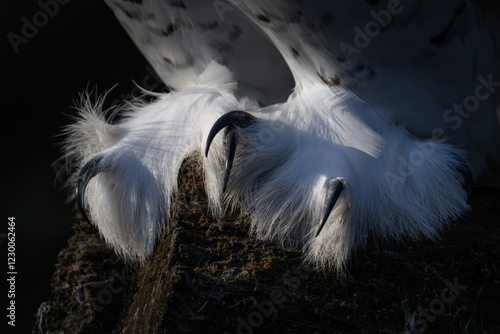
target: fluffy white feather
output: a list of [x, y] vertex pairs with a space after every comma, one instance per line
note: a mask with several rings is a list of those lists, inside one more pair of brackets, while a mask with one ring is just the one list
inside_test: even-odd
[[[447, 108], [463, 101], [490, 74], [500, 81], [493, 42], [496, 38], [486, 25], [487, 18], [475, 2], [450, 0], [441, 7], [425, 2], [420, 6], [404, 2], [406, 12], [394, 16], [372, 49], [353, 54], [349, 63], [339, 55], [339, 44], [348, 39], [359, 20], [387, 9], [392, 0], [370, 7], [363, 1], [353, 1], [342, 7], [342, 1], [325, 2], [313, 1], [317, 8], [301, 2], [233, 1], [233, 10], [220, 11], [209, 1], [132, 1], [106, 0], [133, 39], [173, 92], [159, 95], [153, 103], [130, 105], [123, 120], [113, 125], [105, 122], [97, 107], [84, 102], [78, 121], [68, 129], [67, 149], [76, 169], [74, 181], [92, 176], [81, 195], [92, 219], [108, 243], [127, 260], [143, 262], [149, 256], [164, 225], [168, 226], [170, 205], [177, 191], [177, 175], [183, 159], [192, 155], [198, 158], [203, 169], [206, 190], [213, 212], [222, 214], [228, 202], [250, 213], [253, 234], [304, 251], [305, 258], [319, 267], [341, 269], [351, 254], [369, 238], [389, 240], [437, 236], [439, 230], [468, 210], [468, 164], [477, 176], [489, 154], [498, 150], [498, 123], [495, 113], [499, 93], [494, 92], [456, 132], [443, 116]], [[205, 157], [212, 126], [220, 117], [234, 110], [243, 110], [257, 118], [254, 123], [234, 125], [239, 139], [227, 189], [223, 194], [227, 144], [219, 132]], [[442, 29], [439, 18], [429, 25], [418, 18], [430, 7], [443, 9], [449, 5], [451, 28]], [[420, 54], [405, 53], [392, 64], [390, 55], [381, 45], [395, 43], [393, 50], [404, 50], [404, 43]], [[453, 62], [441, 67], [457, 50], [460, 39], [464, 47], [481, 48], [478, 56], [457, 54]], [[325, 216], [325, 209], [338, 183], [344, 186], [330, 214]], [[405, 35], [419, 30], [434, 42], [427, 37], [412, 41]], [[324, 16], [329, 13], [343, 17], [329, 25]], [[289, 91], [292, 76], [295, 81], [295, 90], [286, 98], [281, 97]], [[317, 237], [323, 217], [327, 217], [326, 224]], [[354, 10], [361, 13], [349, 22]], [[480, 151], [471, 151], [474, 145], [482, 147]]]

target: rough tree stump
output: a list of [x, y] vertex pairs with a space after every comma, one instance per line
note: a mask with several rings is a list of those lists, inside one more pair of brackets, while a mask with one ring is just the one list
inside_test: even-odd
[[171, 229], [163, 233], [151, 261], [139, 268], [129, 268], [108, 249], [98, 232], [80, 219], [74, 221], [74, 234], [69, 240], [67, 248], [61, 251], [52, 280], [52, 299], [40, 306], [33, 333], [318, 333], [409, 333], [423, 331], [430, 333], [500, 333], [500, 223], [500, 190], [491, 188], [477, 188], [473, 197], [471, 214], [442, 233], [442, 240], [377, 245], [370, 245], [348, 264], [348, 275], [342, 280], [334, 273], [317, 272], [302, 264], [301, 253], [281, 249], [272, 243], [251, 238], [248, 234], [248, 222], [239, 213], [218, 220], [209, 213], [202, 183], [191, 164], [185, 164], [180, 176], [180, 191], [169, 225]]

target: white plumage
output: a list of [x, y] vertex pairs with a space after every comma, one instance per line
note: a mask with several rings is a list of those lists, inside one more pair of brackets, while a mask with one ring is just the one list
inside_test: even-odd
[[[221, 215], [229, 202], [250, 214], [253, 234], [304, 250], [305, 258], [320, 267], [341, 269], [352, 252], [370, 238], [389, 240], [437, 236], [440, 229], [469, 210], [467, 200], [472, 172], [476, 178], [485, 167], [486, 161], [498, 152], [498, 109], [500, 80], [495, 21], [489, 17], [488, 1], [328, 1], [233, 1], [229, 3], [196, 1], [131, 1], [105, 0], [172, 93], [157, 95], [154, 102], [129, 105], [125, 118], [116, 124], [106, 124], [100, 107], [83, 100], [79, 120], [68, 129], [67, 158], [74, 165], [79, 205], [89, 210], [90, 216], [108, 243], [127, 260], [143, 262], [150, 255], [169, 215], [170, 205], [177, 191], [177, 177], [182, 161], [189, 156], [197, 156], [204, 171], [204, 182], [212, 211]], [[226, 150], [236, 154], [232, 167], [226, 167]], [[214, 136], [215, 130], [227, 129]]]

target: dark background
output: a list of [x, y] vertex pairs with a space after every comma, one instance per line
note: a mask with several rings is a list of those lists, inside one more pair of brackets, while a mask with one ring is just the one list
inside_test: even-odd
[[[58, 7], [58, 12], [37, 28], [38, 32], [25, 43], [20, 44], [17, 54], [8, 38], [8, 34], [12, 32], [23, 37], [23, 16], [31, 23], [35, 16], [43, 19], [42, 8], [38, 1], [7, 0], [3, 2], [4, 8], [0, 13], [1, 31], [0, 67], [1, 89], [0, 103], [2, 134], [2, 193], [0, 247], [3, 274], [0, 295], [2, 328], [7, 328], [6, 309], [8, 305], [6, 278], [7, 250], [7, 218], [13, 216], [16, 223], [16, 328], [9, 327], [8, 333], [30, 333], [38, 306], [50, 297], [50, 282], [59, 251], [66, 246], [68, 237], [72, 234], [71, 221], [75, 214], [74, 203], [65, 204], [67, 195], [57, 177], [56, 170], [61, 167], [56, 161], [60, 154], [61, 130], [64, 125], [70, 124], [78, 94], [87, 88], [96, 88], [100, 94], [118, 84], [109, 95], [108, 104], [137, 90], [133, 81], [142, 86], [144, 81], [162, 91], [161, 84], [153, 78], [147, 64], [103, 1], [71, 1]], [[42, 0], [41, 3], [56, 3], [55, 0]]]
[[[0, 257], [2, 264], [0, 299], [1, 319], [0, 329], [2, 333], [31, 333], [38, 307], [42, 302], [50, 299], [50, 282], [59, 251], [66, 246], [68, 237], [72, 234], [71, 221], [75, 214], [74, 203], [65, 204], [67, 196], [55, 172], [61, 166], [55, 162], [60, 155], [60, 149], [57, 145], [63, 139], [59, 136], [63, 127], [71, 123], [71, 115], [75, 115], [74, 105], [79, 93], [88, 88], [96, 88], [100, 94], [118, 84], [108, 95], [107, 102], [116, 101], [137, 90], [133, 82], [144, 86], [145, 80], [158, 91], [162, 90], [162, 85], [151, 77], [151, 69], [114, 17], [103, 1], [70, 1], [66, 4], [59, 5], [58, 12], [37, 28], [37, 33], [24, 44], [20, 44], [17, 54], [8, 38], [10, 32], [23, 36], [24, 16], [30, 23], [43, 10], [40, 3], [56, 3], [56, 0], [3, 0], [4, 9], [0, 13], [0, 103], [2, 138], [1, 202]], [[6, 238], [8, 217], [15, 217], [16, 227], [16, 328], [2, 329], [7, 327], [6, 308], [8, 303], [6, 282], [7, 246]]]

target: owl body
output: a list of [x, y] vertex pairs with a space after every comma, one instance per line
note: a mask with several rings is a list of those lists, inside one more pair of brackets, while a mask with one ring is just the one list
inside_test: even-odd
[[498, 152], [498, 114], [500, 83], [496, 24], [486, 1], [345, 1], [228, 1], [105, 1], [171, 92], [157, 95], [155, 102], [130, 104], [119, 124], [106, 123], [98, 105], [83, 102], [79, 121], [68, 129], [67, 158], [74, 163], [78, 203], [87, 218], [92, 219], [106, 240], [126, 259], [143, 263], [151, 253], [169, 215], [169, 209], [177, 190], [177, 175], [183, 160], [194, 155], [200, 162], [211, 210], [221, 216], [228, 206], [238, 206], [251, 217], [251, 234], [303, 250], [305, 259], [323, 268], [342, 269], [349, 256], [369, 239], [397, 240], [405, 238], [436, 237], [443, 227], [469, 210], [467, 200], [474, 180], [485, 168], [487, 160]]

